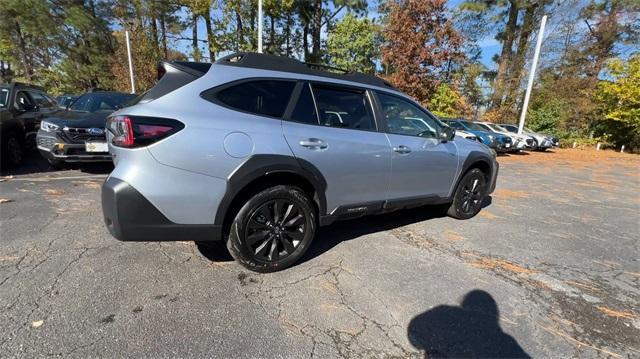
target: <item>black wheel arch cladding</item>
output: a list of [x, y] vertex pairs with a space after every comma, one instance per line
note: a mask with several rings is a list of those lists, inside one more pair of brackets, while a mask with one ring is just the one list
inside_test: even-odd
[[319, 170], [312, 164], [307, 161], [290, 156], [282, 155], [261, 154], [251, 156], [239, 167], [231, 174], [227, 181], [227, 189], [218, 207], [215, 217], [214, 223], [217, 225], [225, 225], [232, 214], [228, 213], [235, 199], [240, 195], [255, 181], [266, 176], [282, 174], [289, 174], [301, 177], [309, 183], [310, 183], [317, 197], [310, 199], [316, 202], [319, 211], [319, 215], [326, 213], [326, 199], [325, 195], [327, 186], [326, 180]]
[[454, 187], [454, 193], [459, 183], [467, 172], [472, 168], [478, 168], [485, 174], [487, 183], [488, 184], [492, 185], [492, 181], [494, 181], [494, 174], [497, 169], [497, 164], [494, 165], [494, 162], [490, 155], [484, 152], [478, 151], [473, 151], [469, 153], [462, 166], [462, 169], [456, 182], [456, 187]]

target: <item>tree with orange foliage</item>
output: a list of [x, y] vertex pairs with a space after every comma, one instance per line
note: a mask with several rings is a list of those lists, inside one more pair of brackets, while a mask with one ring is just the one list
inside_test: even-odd
[[383, 31], [385, 43], [382, 48], [383, 62], [390, 72], [388, 79], [398, 88], [425, 104], [430, 100], [437, 89], [441, 81], [449, 79], [449, 74], [462, 63], [465, 57], [461, 49], [463, 40], [447, 17], [446, 0], [393, 0], [382, 7], [387, 14], [386, 25]]

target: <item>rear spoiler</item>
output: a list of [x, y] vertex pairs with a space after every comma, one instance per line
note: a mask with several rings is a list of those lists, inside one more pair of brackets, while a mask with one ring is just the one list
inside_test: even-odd
[[149, 102], [165, 95], [203, 76], [210, 68], [212, 64], [208, 63], [177, 61], [168, 62], [164, 61], [158, 64], [158, 81], [155, 86], [146, 92], [137, 103], [144, 103]]

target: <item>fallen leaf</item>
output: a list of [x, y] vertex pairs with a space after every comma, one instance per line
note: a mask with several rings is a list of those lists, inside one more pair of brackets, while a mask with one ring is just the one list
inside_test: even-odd
[[45, 192], [47, 195], [56, 196], [60, 196], [65, 194], [66, 193], [62, 190], [58, 189], [46, 189]]
[[11, 199], [0, 198], [0, 204], [5, 203], [13, 202], [13, 200]]
[[43, 320], [38, 320], [40, 321], [36, 321], [32, 322], [32, 327], [37, 328], [43, 325]]

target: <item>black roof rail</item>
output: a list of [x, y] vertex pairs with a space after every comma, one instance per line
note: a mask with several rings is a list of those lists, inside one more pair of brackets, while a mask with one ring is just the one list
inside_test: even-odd
[[[356, 82], [371, 85], [395, 89], [389, 82], [374, 75], [368, 75], [363, 73], [351, 72], [347, 70], [334, 67], [327, 65], [311, 63], [306, 63], [292, 58], [268, 54], [262, 54], [251, 52], [237, 52], [221, 58], [214, 63], [216, 64], [268, 70], [302, 74]], [[320, 68], [333, 70], [342, 72], [344, 73], [338, 73], [321, 70]]]

